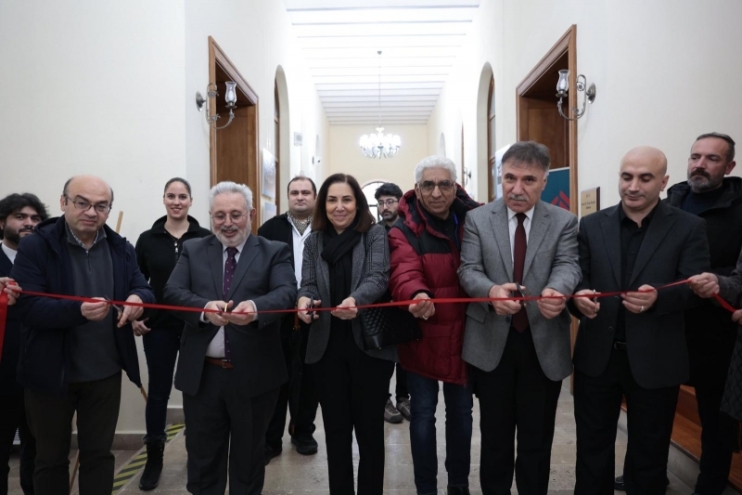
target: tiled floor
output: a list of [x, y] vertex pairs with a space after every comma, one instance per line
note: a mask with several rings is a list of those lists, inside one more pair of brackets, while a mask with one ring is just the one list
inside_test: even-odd
[[[300, 456], [291, 446], [287, 435], [284, 439], [283, 454], [273, 460], [266, 469], [266, 480], [263, 495], [318, 495], [328, 493], [324, 431], [320, 417], [318, 416], [316, 437], [320, 446], [318, 455], [312, 456]], [[573, 414], [573, 403], [566, 380], [559, 402], [552, 455], [550, 493], [557, 494], [571, 494], [574, 486], [575, 442], [575, 426]], [[386, 424], [386, 456], [385, 495], [415, 495], [408, 429], [408, 422], [397, 425]], [[165, 467], [159, 488], [153, 493], [186, 494], [185, 484], [186, 478], [184, 437], [181, 433], [168, 444], [165, 455]], [[479, 495], [479, 452], [480, 446], [478, 405], [475, 400], [474, 421], [475, 425], [472, 443], [472, 467], [470, 477], [471, 493]], [[445, 493], [446, 479], [444, 464], [445, 447], [443, 439], [444, 411], [441, 397], [437, 415], [438, 421], [439, 493]], [[626, 446], [626, 436], [619, 431], [616, 445], [617, 473], [621, 473]], [[693, 490], [670, 473], [671, 484], [667, 494], [690, 494]], [[18, 486], [18, 475], [17, 460], [13, 460], [10, 495], [23, 495]], [[118, 493], [122, 495], [140, 494], [138, 487], [138, 475]], [[130, 451], [119, 451], [117, 455], [117, 467], [123, 464], [124, 460], [134, 454]], [[357, 460], [357, 448], [353, 451]]]

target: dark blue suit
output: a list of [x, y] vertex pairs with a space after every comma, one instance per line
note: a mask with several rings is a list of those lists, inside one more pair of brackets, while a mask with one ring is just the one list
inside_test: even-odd
[[[8, 494], [8, 465], [10, 453], [17, 429], [21, 438], [21, 455], [20, 482], [25, 495], [33, 494], [33, 477], [35, 450], [35, 441], [28, 428], [24, 405], [23, 388], [16, 380], [16, 370], [20, 353], [20, 340], [21, 330], [16, 311], [12, 308], [9, 312], [6, 323], [4, 343], [0, 360], [0, 413], [0, 495]], [[9, 276], [13, 265], [0, 247], [0, 277]]]

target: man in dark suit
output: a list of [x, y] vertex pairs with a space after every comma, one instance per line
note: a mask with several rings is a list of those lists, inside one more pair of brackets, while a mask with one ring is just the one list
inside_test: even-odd
[[297, 290], [288, 246], [249, 234], [255, 211], [252, 205], [252, 193], [246, 185], [222, 182], [213, 187], [210, 193], [210, 212], [214, 236], [184, 242], [182, 254], [165, 288], [164, 296], [167, 304], [200, 308], [207, 311], [177, 313], [185, 322], [174, 386], [183, 392], [187, 433], [186, 446], [188, 457], [188, 491], [195, 494], [219, 494], [225, 491], [229, 465], [229, 491], [235, 495], [260, 494], [263, 486], [265, 434], [282, 384], [287, 380], [287, 374], [280, 341], [280, 313], [257, 314], [257, 312], [294, 308]]
[[[304, 364], [309, 327], [302, 324], [294, 314], [287, 314], [281, 320], [281, 342], [285, 360], [289, 373], [289, 382], [281, 386], [277, 404], [266, 433], [265, 460], [266, 464], [282, 453], [282, 438], [286, 425], [287, 405], [291, 416], [288, 429], [291, 436], [291, 441], [300, 455], [312, 455], [317, 453], [318, 445], [313, 436], [318, 402], [310, 372], [310, 368]], [[298, 175], [290, 181], [287, 187], [289, 212], [267, 220], [258, 230], [258, 235], [270, 240], [283, 242], [290, 247], [290, 259], [298, 284], [302, 283], [301, 278], [304, 244], [311, 232], [311, 222], [316, 196], [316, 186], [310, 178]]]
[[[624, 470], [627, 493], [660, 494], [665, 492], [667, 458], [679, 386], [688, 379], [688, 354], [684, 331], [684, 311], [699, 301], [686, 284], [658, 290], [662, 286], [700, 273], [709, 267], [709, 252], [704, 220], [660, 202], [659, 195], [668, 182], [667, 161], [662, 151], [649, 147], [638, 147], [626, 154], [621, 163], [619, 184], [620, 204], [582, 218], [578, 239], [582, 278], [571, 306], [581, 323], [574, 351], [574, 395], [577, 436], [576, 494], [609, 493], [613, 492], [616, 430], [623, 394], [627, 400], [629, 441]], [[618, 291], [623, 295], [596, 299], [587, 296]]]
[[[33, 478], [35, 451], [35, 441], [30, 432], [26, 419], [23, 389], [16, 381], [16, 370], [20, 352], [21, 331], [20, 324], [13, 311], [9, 313], [6, 323], [4, 338], [0, 343], [0, 401], [3, 405], [0, 409], [0, 495], [6, 495], [8, 491], [8, 461], [17, 429], [21, 440], [20, 484], [25, 495], [33, 495]], [[32, 234], [37, 224], [49, 217], [46, 208], [36, 195], [28, 193], [10, 195], [0, 200], [0, 268], [0, 277], [6, 277], [10, 275], [21, 238]]]
[[[519, 494], [547, 494], [550, 461], [557, 405], [563, 379], [570, 375], [572, 368], [570, 357], [570, 317], [564, 295], [571, 294], [579, 281], [580, 272], [577, 256], [577, 218], [569, 211], [541, 201], [550, 165], [549, 150], [541, 144], [530, 141], [515, 143], [502, 158], [503, 198], [467, 213], [462, 244], [459, 277], [463, 288], [472, 297], [507, 298], [522, 292], [549, 297], [536, 302], [502, 301], [490, 303], [473, 303], [468, 306], [462, 358], [471, 365], [474, 387], [480, 403], [482, 441], [480, 475], [483, 495], [510, 493], [514, 470]], [[517, 430], [517, 458], [515, 462], [514, 439]]]

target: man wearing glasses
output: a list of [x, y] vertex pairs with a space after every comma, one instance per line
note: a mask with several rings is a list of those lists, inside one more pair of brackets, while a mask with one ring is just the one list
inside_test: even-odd
[[106, 493], [111, 489], [114, 471], [114, 456], [111, 449], [119, 412], [122, 368], [134, 384], [141, 385], [134, 336], [129, 323], [142, 315], [142, 307], [126, 306], [117, 311], [112, 309], [110, 300], [153, 304], [155, 296], [137, 266], [134, 247], [105, 225], [113, 202], [113, 190], [102, 179], [90, 176], [76, 176], [67, 181], [60, 199], [63, 216], [45, 221], [36, 228], [36, 234], [28, 237], [20, 244], [11, 275], [24, 290], [87, 297], [98, 302], [82, 302], [27, 295], [20, 295], [15, 309], [22, 324], [22, 356], [17, 380], [25, 387], [25, 403], [30, 429], [37, 442], [37, 449], [34, 485], [36, 493], [61, 494], [69, 490], [69, 457], [72, 417], [77, 412], [78, 443], [80, 450], [80, 494]]
[[[391, 393], [385, 408], [384, 417], [385, 421], [394, 424], [401, 423], [405, 418], [409, 421], [411, 417], [409, 393], [407, 387], [407, 373], [398, 362], [396, 365], [396, 408], [391, 399]], [[379, 214], [383, 221], [387, 234], [398, 218], [398, 213], [399, 201], [402, 197], [403, 193], [399, 186], [393, 183], [384, 183], [375, 191], [375, 197]]]
[[212, 188], [209, 196], [212, 236], [187, 241], [165, 288], [164, 297], [167, 304], [203, 308], [204, 312], [179, 312], [175, 314], [185, 322], [175, 380], [175, 387], [182, 391], [187, 432], [186, 447], [188, 458], [188, 492], [200, 494], [224, 494], [228, 482], [231, 494], [260, 494], [264, 483], [266, 432], [278, 399], [280, 388], [288, 378], [281, 342], [281, 321], [284, 314], [276, 311], [295, 308], [297, 286], [288, 244], [250, 234], [255, 214], [252, 192], [246, 185], [223, 181]]
[[446, 455], [445, 466], [448, 474], [447, 491], [448, 495], [468, 495], [472, 425], [473, 400], [466, 364], [461, 358], [466, 307], [462, 304], [433, 305], [429, 298], [467, 297], [457, 278], [464, 222], [468, 214], [479, 206], [456, 182], [457, 166], [444, 156], [431, 156], [418, 163], [415, 170], [415, 188], [404, 195], [399, 205], [399, 219], [389, 233], [391, 271], [389, 285], [393, 300], [421, 300], [407, 308], [418, 320], [423, 339], [398, 346], [400, 363], [407, 372], [407, 380], [412, 402], [410, 437], [417, 494], [437, 494], [437, 473], [438, 469], [435, 416], [441, 381], [446, 408]]

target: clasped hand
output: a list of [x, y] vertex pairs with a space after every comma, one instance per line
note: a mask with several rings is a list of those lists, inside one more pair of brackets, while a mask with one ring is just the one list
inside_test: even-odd
[[0, 277], [0, 292], [5, 292], [8, 296], [8, 305], [14, 305], [16, 302], [20, 292], [22, 289], [17, 285], [16, 285], [14, 280], [8, 277]]
[[[92, 297], [97, 302], [84, 302], [81, 306], [81, 314], [87, 319], [91, 321], [101, 321], [106, 317], [110, 308], [113, 304], [107, 299], [103, 297]], [[117, 311], [117, 327], [121, 328], [129, 322], [133, 322], [139, 318], [143, 312], [143, 307], [139, 306], [124, 305], [123, 308], [116, 307]], [[132, 294], [125, 300], [128, 302], [138, 304], [144, 303], [139, 296]]]
[[256, 307], [252, 301], [245, 301], [241, 302], [234, 308], [234, 300], [229, 302], [221, 301], [211, 301], [205, 306], [204, 310], [213, 310], [205, 312], [205, 318], [214, 325], [219, 327], [224, 326], [230, 323], [243, 326], [251, 323], [257, 319]]

